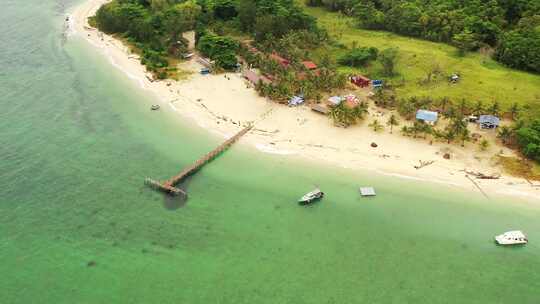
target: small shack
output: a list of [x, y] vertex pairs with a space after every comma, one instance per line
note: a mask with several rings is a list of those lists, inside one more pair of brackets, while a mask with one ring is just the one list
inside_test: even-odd
[[304, 67], [308, 70], [316, 70], [318, 67], [314, 62], [310, 61], [303, 61], [302, 63]]
[[480, 115], [478, 121], [480, 128], [485, 129], [493, 129], [498, 127], [500, 123], [500, 119], [498, 117], [491, 115]]
[[368, 78], [364, 76], [360, 75], [354, 75], [356, 76], [351, 76], [350, 79], [351, 83], [355, 84], [357, 86], [362, 88], [367, 87], [370, 85], [371, 80]]
[[343, 97], [339, 96], [333, 96], [328, 99], [328, 103], [332, 106], [336, 106], [340, 105], [343, 100]]
[[305, 102], [303, 96], [299, 95], [301, 96], [294, 96], [289, 100], [288, 105], [291, 106], [297, 106]]
[[311, 109], [316, 112], [327, 115], [330, 111], [328, 107], [326, 105], [320, 104], [313, 104], [312, 106], [311, 104]]
[[416, 119], [432, 125], [435, 124], [438, 119], [438, 113], [433, 111], [423, 110], [418, 110], [416, 114]]
[[345, 103], [345, 104], [347, 107], [352, 109], [358, 107], [360, 104], [360, 100], [354, 95], [350, 94], [344, 97]]
[[270, 54], [270, 59], [274, 60], [275, 61], [283, 67], [288, 67], [290, 63], [290, 61], [282, 57], [275, 53], [271, 53], [273, 54]]
[[374, 188], [372, 187], [360, 187], [359, 191], [360, 191], [361, 196], [365, 197], [376, 196], [376, 193]]
[[248, 81], [254, 85], [258, 85], [259, 81], [265, 84], [270, 84], [273, 82], [264, 76], [259, 76], [255, 71], [249, 70], [244, 70], [243, 75], [243, 77], [247, 79]]
[[383, 80], [372, 80], [372, 84], [373, 88], [381, 88], [383, 85]]

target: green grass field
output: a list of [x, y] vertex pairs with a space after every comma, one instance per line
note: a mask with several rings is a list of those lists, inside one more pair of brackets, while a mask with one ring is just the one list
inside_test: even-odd
[[[307, 12], [318, 19], [320, 25], [326, 28], [333, 37], [343, 44], [350, 48], [355, 41], [359, 47], [376, 47], [380, 50], [391, 47], [399, 47], [400, 53], [397, 68], [398, 74], [390, 80], [399, 85], [396, 90], [400, 97], [417, 96], [448, 97], [456, 101], [464, 98], [470, 103], [480, 100], [485, 104], [489, 104], [495, 100], [499, 101], [504, 110], [515, 102], [522, 104], [536, 105], [540, 106], [540, 75], [533, 74], [507, 68], [496, 62], [487, 55], [477, 53], [470, 53], [463, 57], [459, 57], [455, 48], [450, 45], [406, 37], [382, 31], [363, 30], [356, 27], [353, 19], [340, 14], [328, 12], [319, 8], [306, 8]], [[373, 78], [379, 78], [381, 69], [377, 62], [365, 68], [357, 69], [345, 67], [339, 68], [343, 71], [361, 73]], [[334, 58], [338, 58], [347, 51], [343, 48], [333, 47], [329, 49], [316, 50], [313, 55], [314, 59], [318, 59], [323, 53], [330, 52]], [[421, 83], [433, 66], [439, 66], [441, 74], [436, 80], [426, 84]], [[450, 84], [446, 76], [458, 72], [461, 76], [461, 81], [457, 84]]]

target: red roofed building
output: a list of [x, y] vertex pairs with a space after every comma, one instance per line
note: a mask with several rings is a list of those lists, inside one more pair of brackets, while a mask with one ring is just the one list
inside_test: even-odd
[[270, 56], [270, 58], [278, 63], [282, 66], [284, 67], [288, 67], [290, 63], [290, 61], [274, 53], [273, 52]]
[[314, 70], [318, 68], [318, 67], [314, 62], [310, 61], [303, 61], [302, 63], [306, 69], [310, 70]]
[[360, 87], [368, 87], [370, 84], [370, 79], [364, 76], [361, 75], [351, 76], [351, 82]]
[[264, 76], [260, 76], [255, 72], [250, 70], [246, 70], [243, 72], [243, 76], [254, 85], [257, 85], [259, 82], [260, 81], [265, 84], [271, 84], [272, 82], [271, 80]]

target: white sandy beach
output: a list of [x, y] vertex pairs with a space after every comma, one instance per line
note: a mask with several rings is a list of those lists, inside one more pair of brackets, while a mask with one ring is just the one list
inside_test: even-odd
[[[240, 141], [254, 146], [262, 152], [297, 155], [310, 159], [352, 169], [367, 169], [384, 174], [448, 184], [478, 192], [478, 188], [465, 176], [464, 169], [489, 174], [501, 172], [500, 168], [493, 167], [492, 156], [501, 151], [506, 155], [512, 155], [512, 151], [496, 146], [485, 152], [479, 152], [476, 145], [469, 143], [463, 149], [457, 144], [432, 143], [404, 137], [399, 134], [399, 126], [391, 135], [387, 129], [377, 134], [367, 126], [371, 120], [376, 119], [385, 124], [388, 115], [370, 107], [370, 115], [362, 124], [346, 129], [335, 127], [328, 118], [312, 111], [306, 106], [292, 108], [269, 101], [259, 96], [238, 73], [204, 76], [197, 73], [200, 66], [193, 61], [183, 64], [182, 68], [195, 71], [188, 79], [179, 82], [170, 80], [150, 82], [145, 69], [134, 55], [130, 55], [128, 48], [119, 41], [90, 28], [86, 18], [94, 15], [96, 10], [109, 0], [88, 0], [73, 10], [71, 18], [71, 25], [75, 35], [80, 35], [86, 39], [110, 60], [113, 65], [123, 71], [143, 88], [152, 91], [159, 98], [161, 106], [170, 105], [180, 116], [191, 118], [200, 126], [228, 137], [239, 131], [241, 126], [253, 121], [256, 127]], [[474, 180], [485, 192], [540, 198], [540, 187], [534, 187], [524, 179], [503, 175], [499, 180]], [[414, 168], [420, 160], [435, 162], [419, 170]], [[494, 131], [473, 130], [488, 138], [494, 138]], [[450, 153], [452, 157], [449, 161], [443, 158], [444, 153]], [[370, 146], [372, 141], [378, 144], [377, 149]], [[361, 96], [361, 92], [350, 91]]]

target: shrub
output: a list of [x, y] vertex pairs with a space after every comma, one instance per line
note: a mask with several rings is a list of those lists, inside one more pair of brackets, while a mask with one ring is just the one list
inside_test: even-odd
[[376, 60], [378, 56], [378, 49], [373, 47], [366, 48], [365, 46], [360, 48], [354, 48], [341, 57], [338, 61], [340, 64], [353, 67], [360, 67], [364, 66], [371, 61]]

